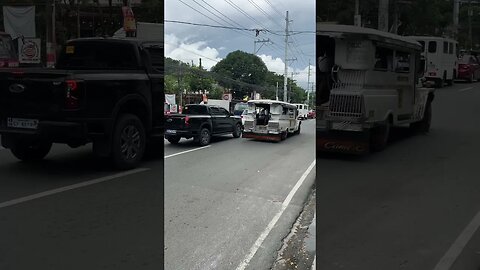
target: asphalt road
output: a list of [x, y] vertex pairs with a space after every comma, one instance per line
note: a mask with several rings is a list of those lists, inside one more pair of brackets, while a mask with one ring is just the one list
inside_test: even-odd
[[141, 169], [120, 173], [115, 171], [103, 160], [95, 159], [92, 155], [90, 146], [72, 149], [57, 144], [44, 161], [34, 164], [27, 164], [17, 161], [8, 150], [0, 149], [0, 269], [5, 270], [43, 269], [49, 270], [66, 269], [153, 269], [161, 269], [163, 262], [163, 236], [162, 231], [163, 195], [163, 155], [162, 150], [143, 163]]
[[[107, 161], [94, 158], [90, 146], [73, 149], [57, 144], [44, 161], [32, 164], [18, 162], [7, 149], [0, 149], [0, 270], [45, 269], [49, 270], [120, 269], [182, 269], [234, 269], [247, 257], [247, 269], [268, 269], [272, 264], [283, 237], [287, 235], [305, 200], [314, 181], [315, 168], [303, 181], [298, 190], [295, 186], [314, 159], [314, 120], [304, 122], [301, 135], [292, 137], [280, 143], [261, 142], [227, 136], [214, 140], [208, 148], [200, 148], [188, 141], [176, 146], [165, 143], [165, 150], [159, 149], [142, 163], [139, 169], [123, 172], [114, 171]], [[266, 228], [275, 215], [279, 217], [272, 230]], [[294, 195], [288, 205], [281, 206], [289, 193]], [[261, 243], [259, 250], [252, 253], [254, 242]], [[262, 233], [266, 236], [264, 241], [257, 242]], [[255, 255], [249, 261], [247, 254]], [[164, 247], [163, 232], [167, 240]], [[162, 259], [166, 251], [166, 262]]]
[[317, 156], [317, 269], [338, 269], [359, 270], [382, 269], [442, 270], [453, 269], [457, 270], [480, 269], [480, 233], [476, 230], [480, 224], [480, 215], [476, 216], [480, 209], [479, 155], [480, 145], [480, 83], [458, 83], [451, 87], [437, 89], [433, 107], [433, 119], [431, 132], [426, 135], [411, 135], [406, 128], [396, 129], [388, 148], [382, 152], [358, 158], [330, 155]]
[[[282, 240], [289, 232], [304, 204], [314, 182], [315, 174], [314, 166], [308, 176], [305, 173], [315, 159], [314, 130], [315, 124], [314, 120], [303, 121], [301, 134], [279, 143], [266, 142], [240, 138], [235, 139], [230, 135], [217, 138], [209, 147], [199, 148], [193, 144], [192, 140], [182, 140], [179, 145], [165, 144], [165, 251], [165, 269], [244, 269], [270, 269], [282, 244]], [[302, 185], [297, 190], [296, 185], [304, 174]], [[282, 202], [289, 202], [282, 208]], [[287, 199], [293, 195], [292, 200]]]

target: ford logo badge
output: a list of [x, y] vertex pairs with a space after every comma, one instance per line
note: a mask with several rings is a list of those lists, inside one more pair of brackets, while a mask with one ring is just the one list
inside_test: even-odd
[[10, 84], [9, 90], [10, 92], [15, 93], [21, 93], [25, 91], [25, 86], [21, 84], [12, 84], [11, 86]]

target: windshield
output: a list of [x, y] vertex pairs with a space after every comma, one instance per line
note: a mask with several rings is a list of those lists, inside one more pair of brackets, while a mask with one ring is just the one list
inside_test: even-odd
[[138, 69], [139, 65], [137, 61], [136, 51], [133, 44], [108, 41], [83, 41], [79, 42], [69, 42], [62, 50], [58, 62], [57, 67], [61, 69], [103, 69], [126, 70]]

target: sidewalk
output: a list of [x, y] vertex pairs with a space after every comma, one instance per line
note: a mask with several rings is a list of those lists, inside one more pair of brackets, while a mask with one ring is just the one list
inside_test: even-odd
[[302, 212], [294, 224], [290, 233], [283, 241], [283, 247], [279, 250], [277, 258], [271, 270], [311, 270], [315, 269], [315, 263], [316, 259], [315, 254], [315, 226], [316, 222], [315, 207], [316, 204], [315, 189], [313, 189]]

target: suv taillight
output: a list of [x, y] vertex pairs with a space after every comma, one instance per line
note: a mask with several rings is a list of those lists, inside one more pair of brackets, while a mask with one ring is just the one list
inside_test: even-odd
[[65, 105], [66, 109], [78, 109], [79, 107], [79, 103], [80, 95], [77, 81], [73, 80], [67, 80], [66, 83], [66, 90]]
[[189, 120], [190, 120], [189, 116], [186, 116], [185, 119], [185, 126], [189, 127], [188, 126], [190, 125]]

